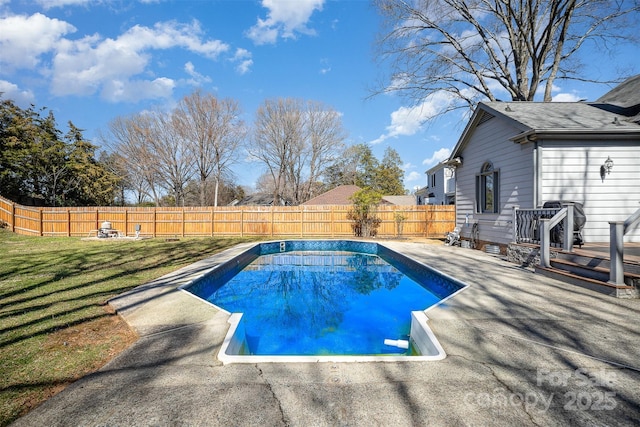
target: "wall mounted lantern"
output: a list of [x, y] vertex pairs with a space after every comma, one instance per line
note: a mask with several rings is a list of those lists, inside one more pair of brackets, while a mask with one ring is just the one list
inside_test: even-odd
[[603, 182], [606, 175], [610, 174], [614, 164], [613, 160], [612, 160], [609, 155], [602, 166], [601, 164], [600, 171], [600, 175]]

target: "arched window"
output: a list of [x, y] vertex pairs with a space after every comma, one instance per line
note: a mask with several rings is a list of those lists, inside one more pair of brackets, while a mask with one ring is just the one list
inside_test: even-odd
[[482, 167], [480, 172], [476, 177], [476, 213], [497, 213], [498, 209], [499, 201], [498, 197], [499, 193], [499, 171], [493, 167], [492, 162], [485, 162]]

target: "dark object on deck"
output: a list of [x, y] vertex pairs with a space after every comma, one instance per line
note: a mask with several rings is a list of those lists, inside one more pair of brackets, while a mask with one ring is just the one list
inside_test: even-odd
[[[563, 207], [563, 204], [572, 203], [574, 204], [574, 244], [581, 246], [584, 243], [582, 235], [582, 230], [586, 222], [586, 215], [585, 215], [583, 206], [580, 202], [560, 201], [548, 201], [543, 204], [543, 208], [555, 208], [559, 209]], [[551, 241], [554, 243], [562, 243], [564, 240], [564, 223], [561, 222], [551, 230]]]

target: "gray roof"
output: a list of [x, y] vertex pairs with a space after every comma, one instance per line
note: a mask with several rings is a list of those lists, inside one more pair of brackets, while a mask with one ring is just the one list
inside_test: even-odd
[[[257, 194], [252, 194], [245, 197], [241, 200], [235, 200], [229, 204], [231, 206], [272, 206], [274, 203], [274, 199], [273, 194], [259, 193], [255, 193]], [[281, 198], [280, 201], [280, 205], [290, 205], [290, 202], [288, 200]]]
[[596, 101], [597, 103], [613, 105], [627, 109], [640, 105], [640, 75], [636, 75], [636, 76], [629, 78], [601, 97]]
[[604, 110], [588, 103], [576, 102], [571, 103], [545, 102], [488, 102], [483, 104], [488, 107], [487, 111], [492, 114], [504, 116], [520, 123], [523, 131], [530, 130], [538, 132], [559, 132], [572, 131], [581, 133], [586, 132], [610, 132], [614, 133], [628, 131], [638, 131], [640, 128], [637, 124], [626, 121], [627, 117]]
[[388, 196], [382, 196], [382, 200], [394, 205], [405, 206], [409, 206], [416, 205], [416, 197], [413, 195], [390, 195]]

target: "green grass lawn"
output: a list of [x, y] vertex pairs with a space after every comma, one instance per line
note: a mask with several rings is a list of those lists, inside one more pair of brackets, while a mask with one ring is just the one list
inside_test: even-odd
[[106, 303], [112, 297], [132, 288], [248, 239], [214, 238], [184, 238], [174, 242], [157, 239], [133, 241], [104, 240], [100, 241], [83, 241], [79, 238], [51, 238], [18, 236], [0, 228], [0, 426], [6, 425], [73, 381], [97, 369], [134, 340], [135, 336]]

